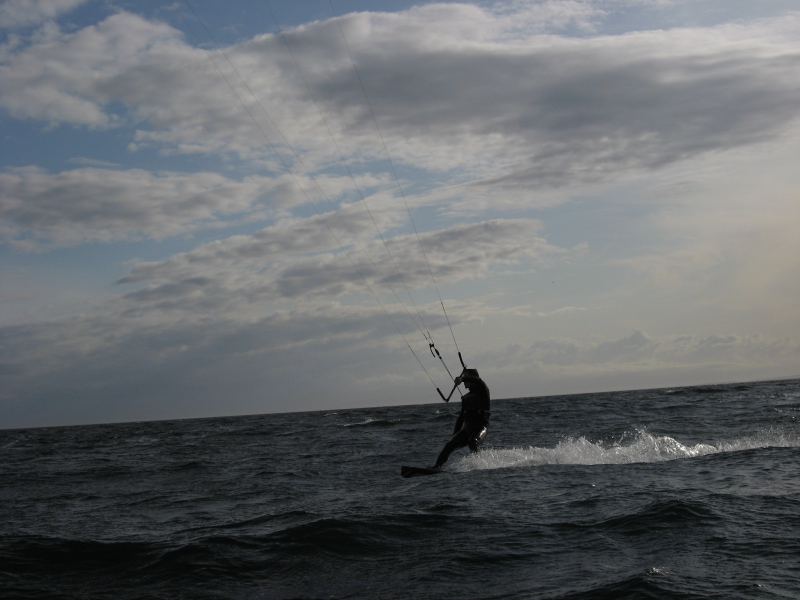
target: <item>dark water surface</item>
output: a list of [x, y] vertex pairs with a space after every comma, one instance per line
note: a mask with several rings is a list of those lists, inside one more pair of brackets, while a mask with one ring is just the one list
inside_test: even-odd
[[442, 475], [410, 479], [399, 478], [400, 464], [430, 465], [450, 432], [457, 407], [443, 404], [342, 411], [29, 430], [0, 431], [0, 598], [565, 598], [800, 598], [800, 381], [778, 382], [496, 401], [486, 450], [476, 455], [454, 454]]

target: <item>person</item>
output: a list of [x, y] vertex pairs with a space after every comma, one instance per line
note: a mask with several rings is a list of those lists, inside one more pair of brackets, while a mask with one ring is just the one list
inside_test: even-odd
[[455, 425], [453, 434], [436, 459], [435, 469], [439, 468], [446, 462], [453, 451], [464, 446], [468, 446], [472, 452], [477, 452], [486, 435], [490, 414], [490, 395], [488, 387], [480, 377], [477, 370], [465, 368], [461, 375], [454, 380], [456, 386], [462, 383], [467, 387], [468, 393], [463, 396], [461, 410]]

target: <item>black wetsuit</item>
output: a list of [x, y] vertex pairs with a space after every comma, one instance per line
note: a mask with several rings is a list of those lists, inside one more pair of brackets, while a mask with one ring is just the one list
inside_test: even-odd
[[487, 432], [490, 414], [490, 396], [488, 387], [481, 379], [469, 381], [469, 392], [462, 397], [462, 404], [461, 411], [455, 425], [454, 434], [441, 451], [436, 462], [436, 467], [443, 465], [454, 450], [466, 446], [473, 452], [477, 451]]

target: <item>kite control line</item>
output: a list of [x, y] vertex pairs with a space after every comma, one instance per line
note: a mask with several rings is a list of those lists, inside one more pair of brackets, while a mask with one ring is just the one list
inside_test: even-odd
[[[459, 383], [455, 383], [449, 394], [446, 397], [438, 387], [436, 389], [443, 401], [448, 402], [451, 398], [453, 394], [458, 387]], [[459, 350], [458, 356], [462, 366], [462, 376], [467, 369], [463, 359], [461, 352]]]

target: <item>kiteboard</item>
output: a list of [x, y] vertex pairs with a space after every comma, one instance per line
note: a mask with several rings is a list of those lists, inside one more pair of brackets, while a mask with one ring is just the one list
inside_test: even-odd
[[401, 466], [401, 476], [406, 478], [411, 477], [430, 475], [441, 473], [441, 469], [437, 468], [420, 467], [408, 466]]

